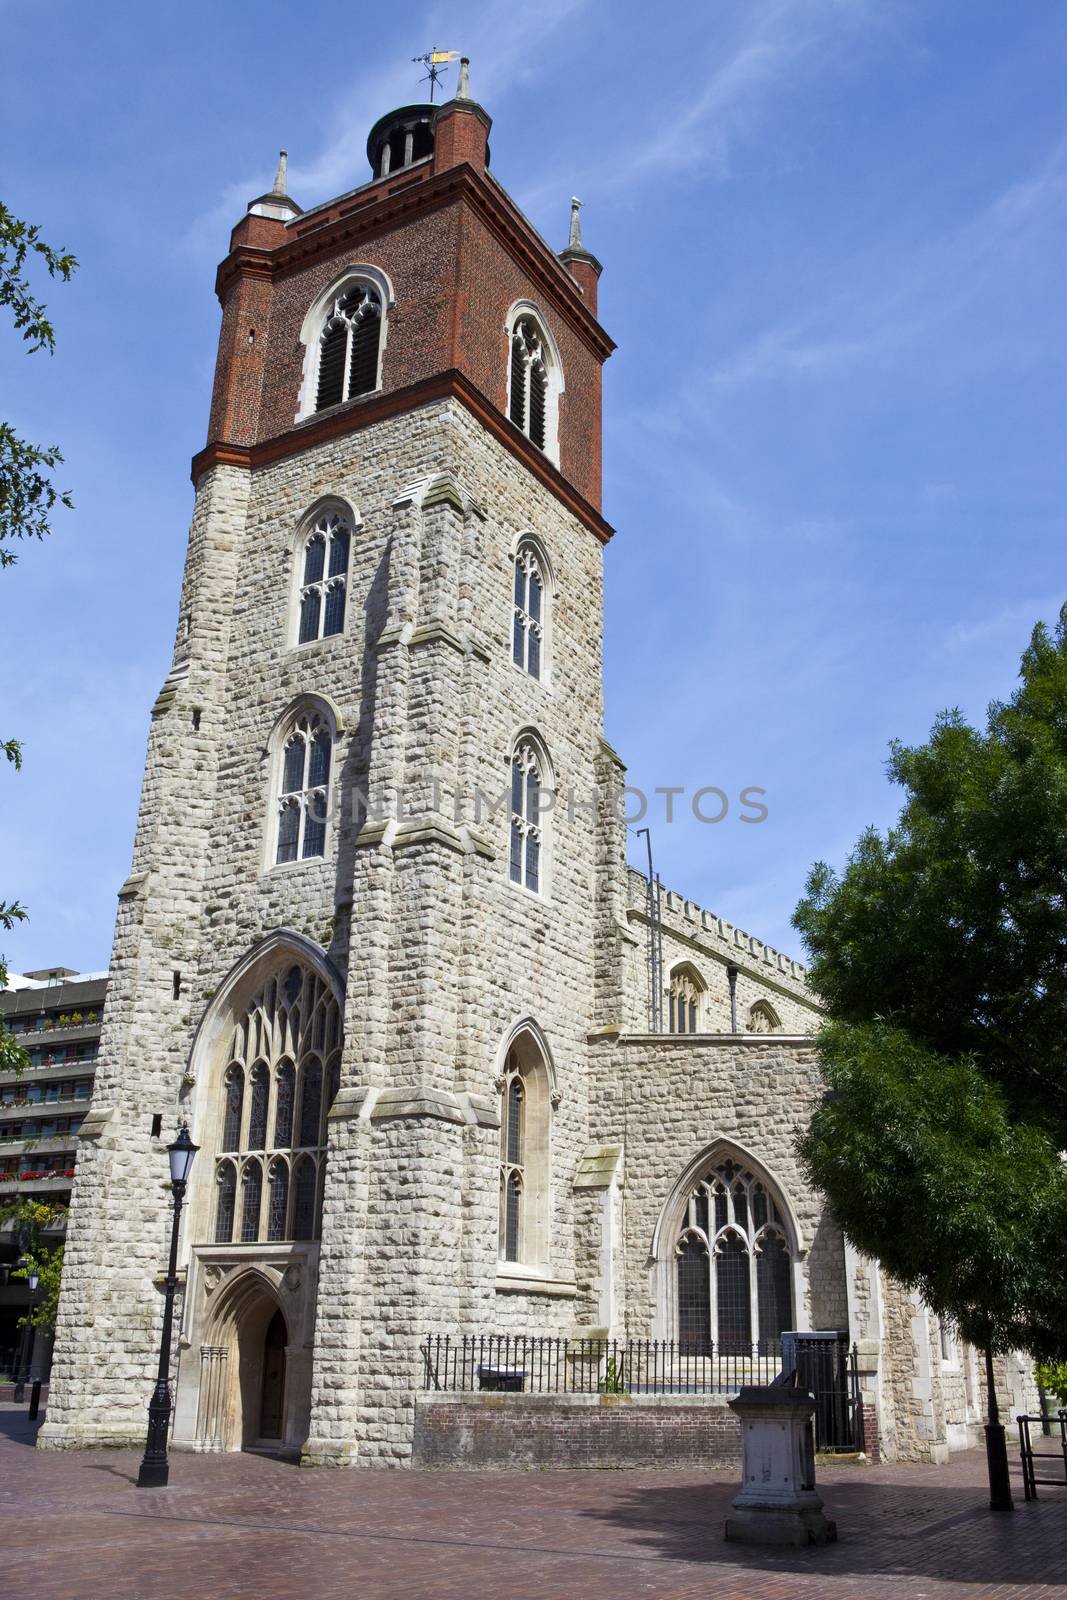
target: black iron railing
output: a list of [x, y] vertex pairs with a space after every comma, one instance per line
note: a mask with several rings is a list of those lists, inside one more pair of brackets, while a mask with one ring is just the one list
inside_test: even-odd
[[479, 1389], [520, 1390], [530, 1393], [661, 1393], [694, 1394], [735, 1393], [744, 1385], [770, 1383], [782, 1370], [781, 1352], [750, 1347], [726, 1350], [704, 1343], [688, 1345], [677, 1341], [576, 1339], [512, 1335], [430, 1335], [421, 1348], [426, 1390], [471, 1391]]
[[[481, 1390], [543, 1394], [657, 1394], [690, 1395], [736, 1394], [743, 1386], [768, 1385], [783, 1374], [783, 1356], [777, 1340], [767, 1346], [721, 1347], [702, 1341], [588, 1339], [508, 1334], [449, 1335], [433, 1334], [422, 1343], [423, 1387], [429, 1391], [470, 1392]], [[803, 1335], [791, 1335], [790, 1351], [800, 1382], [816, 1396], [815, 1443], [818, 1450], [837, 1451], [864, 1450], [863, 1414], [855, 1346], [851, 1350], [841, 1336], [813, 1336], [809, 1346]]]

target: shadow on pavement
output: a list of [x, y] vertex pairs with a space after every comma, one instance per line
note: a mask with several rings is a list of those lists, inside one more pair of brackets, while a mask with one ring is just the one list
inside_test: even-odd
[[982, 1486], [938, 1484], [937, 1469], [930, 1469], [930, 1485], [882, 1482], [858, 1468], [856, 1478], [819, 1483], [827, 1514], [838, 1522], [837, 1545], [783, 1550], [726, 1543], [722, 1530], [735, 1490], [733, 1485], [627, 1486], [609, 1506], [581, 1511], [582, 1516], [619, 1528], [628, 1546], [649, 1549], [667, 1559], [747, 1566], [776, 1572], [923, 1576], [961, 1583], [1067, 1584], [1067, 1491], [1050, 1490], [1038, 1501], [1024, 1504], [1019, 1485], [1015, 1514], [990, 1512]]

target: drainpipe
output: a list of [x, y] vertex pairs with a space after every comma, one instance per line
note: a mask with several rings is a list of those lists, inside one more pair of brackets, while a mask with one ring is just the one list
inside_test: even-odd
[[736, 987], [739, 970], [738, 966], [732, 963], [727, 965], [727, 974], [729, 986], [731, 1025], [731, 1032], [735, 1034], [738, 1032], [737, 1015], [737, 1004]]

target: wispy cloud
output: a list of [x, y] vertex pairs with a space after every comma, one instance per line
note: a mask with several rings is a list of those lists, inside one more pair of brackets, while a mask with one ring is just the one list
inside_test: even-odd
[[[909, 246], [883, 240], [862, 258], [841, 261], [838, 288], [799, 317], [771, 327], [713, 367], [710, 384], [720, 389], [791, 378], [834, 376], [867, 364], [910, 358], [916, 345], [936, 335], [943, 342], [989, 292], [999, 293], [1021, 260], [1040, 260], [1036, 235], [1062, 227], [1067, 219], [1067, 140], [1062, 140], [1042, 160], [1034, 172], [1014, 182], [968, 220]], [[966, 339], [956, 352], [966, 367], [1049, 353], [1038, 327], [1029, 321], [1024, 337], [1009, 339], [1000, 325], [989, 322], [980, 341]]]
[[[368, 181], [364, 146], [368, 131], [382, 111], [422, 97], [424, 90], [413, 92], [415, 65], [390, 58], [363, 58], [366, 64], [344, 83], [324, 121], [322, 144], [316, 152], [289, 151], [288, 190], [306, 206], [316, 204]], [[411, 38], [448, 41], [472, 57], [473, 92], [480, 101], [498, 101], [509, 88], [534, 78], [548, 37], [584, 10], [590, 0], [542, 0], [537, 13], [538, 55], [531, 50], [528, 31], [516, 25], [516, 10], [509, 0], [488, 0], [466, 7], [430, 5], [409, 31]], [[243, 214], [249, 199], [271, 187], [275, 158], [267, 151], [263, 168], [228, 183], [212, 206], [193, 221], [185, 240], [191, 251], [217, 253], [219, 241]], [[279, 144], [285, 123], [279, 118]]]

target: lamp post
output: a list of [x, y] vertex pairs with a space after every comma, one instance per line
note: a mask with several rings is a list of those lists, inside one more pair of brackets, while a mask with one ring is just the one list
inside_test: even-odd
[[174, 1294], [177, 1283], [177, 1257], [180, 1216], [190, 1171], [198, 1147], [192, 1143], [187, 1126], [183, 1124], [175, 1140], [167, 1147], [174, 1201], [168, 1271], [165, 1281], [165, 1300], [157, 1379], [148, 1408], [149, 1418], [145, 1451], [137, 1482], [139, 1487], [166, 1487], [169, 1478], [168, 1437], [172, 1405], [169, 1380]]
[[19, 1359], [13, 1398], [16, 1403], [23, 1401], [25, 1396], [25, 1386], [27, 1379], [33, 1344], [32, 1314], [34, 1301], [39, 1282], [38, 1268], [23, 1257], [17, 1264], [20, 1268], [31, 1267], [28, 1273], [29, 1299], [27, 1313], [23, 1326]]

